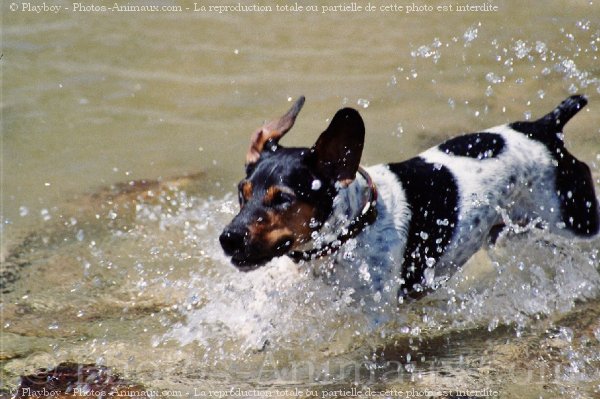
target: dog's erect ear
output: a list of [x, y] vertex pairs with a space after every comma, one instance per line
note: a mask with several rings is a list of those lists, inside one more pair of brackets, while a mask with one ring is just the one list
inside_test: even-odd
[[364, 143], [365, 131], [364, 123], [358, 111], [351, 108], [345, 108], [340, 110], [336, 113], [327, 129], [322, 133], [313, 147], [313, 156], [315, 157], [316, 167], [320, 174], [337, 182], [345, 186], [349, 185], [354, 179], [359, 166]]
[[246, 165], [252, 164], [258, 161], [260, 154], [263, 150], [265, 145], [268, 141], [275, 143], [288, 131], [292, 128], [293, 124], [305, 101], [305, 96], [300, 96], [286, 114], [279, 119], [271, 121], [265, 124], [252, 135], [250, 147], [246, 156]]

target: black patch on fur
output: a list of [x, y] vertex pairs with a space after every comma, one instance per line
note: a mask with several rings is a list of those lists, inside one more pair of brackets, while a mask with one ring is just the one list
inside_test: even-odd
[[497, 157], [505, 148], [505, 141], [501, 135], [494, 133], [474, 133], [453, 138], [443, 143], [438, 146], [439, 150], [447, 154], [458, 156], [468, 157], [478, 159], [484, 159]]
[[586, 98], [582, 96], [573, 96], [568, 98], [550, 113], [535, 121], [531, 122], [526, 121], [516, 122], [509, 125], [512, 129], [525, 134], [531, 139], [538, 141], [545, 145], [557, 163], [557, 170], [555, 178], [555, 189], [560, 201], [561, 217], [567, 229], [580, 236], [589, 237], [597, 234], [600, 229], [600, 222], [598, 212], [598, 203], [595, 196], [593, 180], [589, 167], [569, 153], [565, 147], [562, 137], [562, 129], [569, 120], [587, 104]]
[[595, 195], [593, 181], [590, 169], [585, 163], [579, 161], [563, 148], [557, 150], [556, 155], [558, 159], [558, 165], [556, 177], [556, 188], [560, 201], [561, 213], [563, 221], [568, 229], [577, 235], [582, 236], [590, 237], [598, 233], [600, 229], [600, 223], [598, 211], [598, 203]]
[[404, 189], [407, 201], [412, 212], [404, 257], [402, 277], [405, 281], [400, 290], [400, 295], [405, 295], [413, 291], [415, 284], [424, 284], [423, 273], [427, 266], [427, 259], [432, 258], [436, 261], [443, 255], [452, 238], [458, 218], [458, 203], [459, 197], [457, 184], [453, 174], [445, 167], [441, 165], [428, 163], [419, 156], [403, 162], [389, 165], [390, 170], [397, 175]]

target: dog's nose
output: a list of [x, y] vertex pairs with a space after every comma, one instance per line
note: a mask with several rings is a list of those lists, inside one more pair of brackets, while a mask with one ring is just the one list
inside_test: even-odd
[[247, 233], [245, 230], [231, 229], [228, 228], [220, 235], [219, 240], [222, 247], [227, 256], [231, 256], [237, 252], [243, 249], [244, 245], [244, 240]]

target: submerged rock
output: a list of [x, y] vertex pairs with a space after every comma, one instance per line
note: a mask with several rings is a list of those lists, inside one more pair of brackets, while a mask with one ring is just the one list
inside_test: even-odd
[[91, 364], [84, 364], [65, 362], [52, 369], [39, 369], [33, 374], [20, 377], [20, 384], [13, 392], [12, 398], [32, 398], [36, 397], [71, 398], [75, 396], [81, 398], [118, 397], [136, 398], [147, 397], [147, 392], [143, 386], [123, 379], [108, 367]]

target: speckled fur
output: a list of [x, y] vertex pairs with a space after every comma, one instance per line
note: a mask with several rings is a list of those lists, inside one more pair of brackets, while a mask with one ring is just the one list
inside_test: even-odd
[[[494, 158], [479, 159], [472, 157], [450, 155], [440, 150], [439, 146], [433, 147], [417, 156], [428, 163], [445, 166], [455, 178], [459, 194], [458, 221], [453, 230], [452, 239], [442, 255], [430, 269], [423, 285], [416, 290], [432, 288], [449, 277], [488, 241], [491, 227], [507, 222], [521, 225], [537, 221], [552, 233], [570, 237], [577, 235], [565, 228], [560, 211], [560, 202], [555, 189], [556, 166], [552, 156], [545, 145], [513, 129], [508, 124], [491, 128], [485, 131], [500, 135], [505, 141], [505, 149]], [[407, 234], [412, 217], [411, 204], [407, 203], [403, 185], [387, 165], [383, 164], [367, 168], [380, 193], [377, 222], [370, 226], [333, 259], [320, 260], [317, 269], [327, 265], [329, 280], [343, 287], [350, 287], [373, 309], [383, 311], [386, 307], [395, 305], [402, 280]], [[364, 181], [357, 179], [349, 188], [339, 193], [330, 225], [341, 226], [339, 215], [356, 215], [360, 210], [366, 188]]]
[[[357, 297], [375, 313], [385, 314], [386, 308], [397, 306], [398, 298], [427, 292], [446, 280], [505, 225], [544, 227], [551, 233], [580, 238], [596, 238], [600, 229], [600, 212], [589, 167], [576, 159], [566, 150], [562, 137], [562, 128], [588, 101], [582, 96], [571, 96], [543, 118], [530, 122], [518, 122], [494, 127], [482, 132], [460, 136], [425, 151], [416, 157], [402, 162], [371, 166], [367, 170], [378, 190], [377, 219], [344, 244], [332, 255], [306, 262], [340, 289]], [[264, 220], [265, 210], [280, 212], [287, 206], [273, 206], [260, 195], [245, 193], [248, 203], [225, 229], [220, 238], [223, 247], [241, 270], [252, 270], [276, 256], [327, 246], [336, 240], [353, 219], [360, 215], [370, 191], [367, 181], [357, 172], [364, 139], [364, 125], [358, 111], [346, 108], [339, 111], [313, 148], [283, 149], [277, 143], [284, 133], [269, 130], [280, 125], [289, 130], [304, 101], [301, 97], [282, 119], [269, 124], [255, 135], [249, 152], [246, 179], [268, 193], [272, 184], [303, 198], [307, 207], [312, 207], [314, 217], [304, 222], [313, 229], [307, 240], [293, 240], [267, 245], [247, 227]]]

